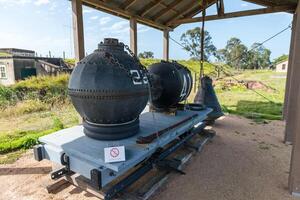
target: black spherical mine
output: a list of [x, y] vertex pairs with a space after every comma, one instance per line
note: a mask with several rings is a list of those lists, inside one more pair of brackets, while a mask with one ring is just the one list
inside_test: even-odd
[[[105, 140], [115, 140], [129, 137], [137, 133], [139, 129], [139, 116], [145, 107], [147, 103], [149, 95], [148, 86], [148, 80], [146, 76], [146, 71], [137, 59], [123, 43], [119, 43], [118, 39], [106, 38], [99, 45], [97, 50], [80, 61], [72, 72], [69, 83], [68, 88], [69, 95], [75, 108], [83, 119], [84, 133], [88, 136], [96, 139]], [[129, 54], [123, 49], [125, 48], [128, 50]]]

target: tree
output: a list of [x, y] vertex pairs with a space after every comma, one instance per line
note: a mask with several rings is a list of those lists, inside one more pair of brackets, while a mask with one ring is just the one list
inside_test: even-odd
[[143, 53], [139, 53], [138, 56], [140, 58], [146, 58], [144, 59], [150, 58], [154, 58], [154, 53], [150, 51], [144, 51]]
[[[201, 28], [197, 27], [198, 28], [191, 29], [182, 34], [180, 39], [183, 46], [183, 49], [187, 50], [190, 54], [191, 58], [196, 60], [200, 60], [201, 54], [200, 49], [201, 51]], [[213, 44], [212, 41], [212, 39], [208, 31], [205, 31], [204, 38], [204, 60], [207, 61], [208, 61], [209, 57], [216, 54], [216, 48]]]
[[240, 39], [234, 37], [228, 40], [226, 45], [224, 49], [218, 50], [218, 53], [216, 57], [219, 59], [223, 59], [227, 64], [233, 67], [238, 69], [242, 69], [246, 68], [248, 60], [248, 56], [247, 51], [248, 51], [247, 47], [243, 44], [242, 43]]
[[247, 68], [250, 69], [263, 69], [268, 67], [271, 65], [270, 58], [271, 51], [258, 43], [254, 43], [251, 47], [252, 50], [248, 53], [248, 63]]
[[273, 64], [275, 65], [281, 62], [288, 60], [289, 55], [284, 54], [278, 57], [273, 60]]

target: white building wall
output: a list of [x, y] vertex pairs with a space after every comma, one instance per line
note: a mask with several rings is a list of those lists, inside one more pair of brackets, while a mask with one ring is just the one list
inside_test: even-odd
[[15, 79], [14, 66], [13, 59], [1, 59], [0, 62], [0, 66], [4, 66], [6, 70], [6, 77], [0, 77], [0, 84], [3, 85], [10, 85], [15, 83]]
[[288, 61], [283, 61], [285, 62], [282, 62], [276, 65], [276, 72], [287, 72], [288, 66]]

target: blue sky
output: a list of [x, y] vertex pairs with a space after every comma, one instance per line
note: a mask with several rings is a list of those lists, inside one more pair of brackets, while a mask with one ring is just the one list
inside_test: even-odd
[[[46, 55], [50, 50], [54, 56], [61, 56], [65, 50], [67, 57], [74, 57], [73, 48], [71, 9], [71, 3], [67, 0], [0, 0], [0, 17], [2, 26], [0, 32], [0, 48], [9, 47], [31, 49], [37, 51], [39, 54]], [[206, 22], [206, 28], [210, 33], [212, 37], [214, 45], [219, 49], [224, 47], [228, 39], [232, 37], [239, 37], [248, 47], [255, 42], [261, 42], [288, 26], [292, 20], [292, 15], [285, 13], [271, 14], [214, 21]], [[85, 46], [87, 53], [91, 53], [96, 48], [98, 43], [106, 37], [115, 37], [129, 45], [129, 21], [89, 8], [84, 7], [84, 18]], [[138, 51], [153, 51], [156, 58], [162, 58], [162, 32], [146, 26], [138, 25]], [[290, 38], [291, 31], [289, 30], [264, 45], [272, 51], [271, 58], [277, 57], [283, 54], [288, 54], [289, 50]], [[242, 10], [259, 8], [260, 7], [240, 0], [225, 0], [225, 11], [228, 12]], [[170, 40], [170, 59], [188, 59], [190, 55], [173, 42]], [[180, 26], [170, 33], [171, 37], [179, 41], [181, 34], [187, 30], [201, 25], [198, 23]], [[215, 5], [208, 9], [208, 14], [216, 14]]]

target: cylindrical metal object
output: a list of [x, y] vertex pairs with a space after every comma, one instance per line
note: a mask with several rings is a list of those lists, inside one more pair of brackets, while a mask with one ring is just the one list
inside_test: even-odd
[[[155, 108], [162, 109], [171, 107], [182, 101], [186, 100], [190, 93], [192, 88], [193, 82], [191, 72], [187, 68], [180, 64], [174, 61], [172, 62], [162, 61], [159, 63], [155, 63], [149, 67], [149, 72], [154, 79], [160, 84], [159, 90], [160, 95], [153, 98], [151, 103]], [[155, 93], [156, 88], [152, 89]]]

